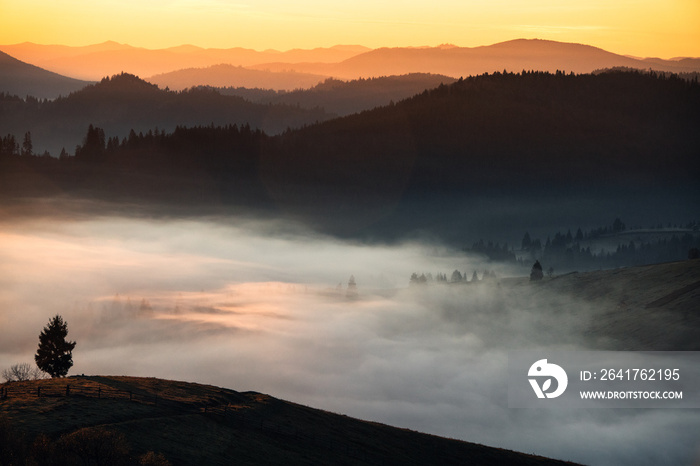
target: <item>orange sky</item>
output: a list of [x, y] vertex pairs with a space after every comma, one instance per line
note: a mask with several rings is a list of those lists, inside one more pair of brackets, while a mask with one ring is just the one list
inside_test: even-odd
[[352, 2], [309, 0], [290, 2], [278, 0], [150, 0], [146, 2], [133, 0], [0, 0], [0, 44], [13, 44], [27, 41], [44, 44], [87, 45], [110, 40], [148, 48], [162, 48], [184, 44], [221, 48], [243, 47], [261, 50], [271, 48], [282, 50], [344, 44], [358, 44], [370, 47], [435, 45], [449, 43], [464, 46], [479, 46], [519, 38], [537, 38], [594, 45], [615, 53], [666, 58], [681, 56], [700, 56], [700, 0], [694, 0], [488, 0], [452, 0], [435, 2], [356, 0]]

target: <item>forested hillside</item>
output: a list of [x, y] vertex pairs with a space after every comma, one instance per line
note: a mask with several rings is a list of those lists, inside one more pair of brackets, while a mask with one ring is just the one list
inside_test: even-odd
[[0, 93], [0, 126], [4, 134], [11, 133], [20, 138], [27, 132], [31, 133], [35, 152], [42, 154], [46, 149], [54, 156], [58, 156], [62, 148], [71, 153], [81, 141], [89, 124], [103, 128], [109, 136], [126, 137], [132, 129], [139, 133], [158, 128], [170, 132], [177, 126], [248, 124], [253, 127], [262, 129], [272, 134], [303, 125], [327, 119], [329, 115], [320, 109], [305, 109], [283, 105], [266, 105], [254, 104], [236, 96], [223, 96], [211, 90], [197, 89], [181, 92], [174, 92], [163, 90], [132, 75], [120, 74], [53, 101], [24, 98]]
[[[599, 196], [612, 204], [622, 192], [619, 204], [636, 202], [635, 210], [648, 208], [649, 199], [671, 199], [665, 208], [692, 205], [699, 195], [697, 180], [700, 175], [700, 83], [639, 72], [613, 72], [596, 75], [573, 75], [528, 72], [520, 74], [493, 74], [464, 79], [387, 106], [270, 136], [251, 125], [179, 127], [174, 130], [133, 131], [125, 138], [97, 121], [71, 158], [68, 152], [61, 160], [19, 157], [22, 135], [3, 137], [3, 160], [8, 174], [19, 166], [51, 179], [51, 184], [68, 193], [85, 188], [98, 195], [116, 195], [163, 191], [158, 197], [167, 201], [174, 188], [178, 198], [202, 199], [202, 192], [213, 192], [219, 201], [245, 205], [273, 205], [313, 223], [339, 222], [330, 230], [374, 222], [397, 211], [404, 219], [393, 219], [384, 229], [401, 230], [406, 222], [423, 222], [434, 230], [440, 222], [456, 225], [458, 219], [441, 208], [468, 205], [478, 196], [491, 195], [556, 201], [569, 213], [573, 195], [580, 201]], [[94, 104], [109, 102], [109, 115], [129, 114], [122, 122], [147, 125], [154, 113], [174, 125], [179, 116], [190, 121], [205, 118], [230, 121], [238, 108], [247, 109], [241, 115], [280, 116], [290, 119], [313, 116], [313, 112], [284, 106], [260, 106], [205, 90], [177, 93], [162, 92], [136, 78], [123, 75], [51, 104], [48, 109], [67, 109], [52, 115], [69, 115], [72, 108], [85, 120], [100, 114]], [[22, 192], [32, 188], [13, 177], [4, 188]], [[49, 121], [76, 127], [75, 120], [57, 116]], [[129, 177], [128, 190], [117, 179]], [[168, 175], [185, 179], [170, 184]], [[419, 201], [422, 215], [411, 211]]]

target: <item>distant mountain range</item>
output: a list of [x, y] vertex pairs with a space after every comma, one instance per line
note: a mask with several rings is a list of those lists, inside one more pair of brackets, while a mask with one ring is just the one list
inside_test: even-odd
[[250, 69], [239, 66], [220, 64], [205, 68], [190, 68], [157, 75], [147, 78], [149, 82], [156, 84], [162, 89], [167, 87], [172, 90], [181, 90], [202, 85], [217, 87], [226, 87], [230, 86], [279, 90], [309, 89], [327, 78], [321, 75], [282, 70], [278, 71], [273, 71]]
[[229, 64], [239, 66], [246, 66], [270, 62], [299, 63], [309, 62], [320, 63], [336, 63], [358, 54], [372, 50], [362, 46], [340, 45], [328, 48], [318, 48], [309, 50], [295, 49], [283, 52], [274, 50], [258, 51], [241, 48], [219, 49], [206, 49], [189, 45], [155, 50], [134, 47], [114, 42], [106, 42], [101, 44], [84, 47], [55, 46], [26, 43], [11, 45], [0, 45], [0, 50], [22, 60], [61, 74], [89, 80], [98, 80], [104, 77], [126, 72], [143, 77], [175, 71], [188, 68], [201, 68], [221, 64]]
[[[351, 79], [420, 73], [440, 74], [456, 78], [507, 70], [513, 72], [528, 70], [588, 73], [601, 69], [620, 67], [681, 73], [688, 72], [700, 72], [700, 58], [679, 58], [666, 60], [657, 58], [637, 58], [615, 54], [592, 46], [543, 40], [518, 39], [491, 45], [471, 48], [454, 46], [389, 48], [371, 49], [354, 45], [281, 52], [272, 50], [258, 51], [242, 48], [220, 49], [206, 49], [187, 45], [165, 49], [151, 50], [110, 42], [84, 47], [50, 46], [27, 43], [11, 45], [0, 45], [0, 50], [18, 59], [66, 76], [89, 80], [96, 80], [124, 72], [144, 77], [152, 76], [151, 82], [174, 89], [197, 85], [291, 89], [312, 86], [326, 78]], [[258, 74], [263, 71], [277, 74]], [[229, 68], [216, 65], [231, 65]]]
[[269, 70], [292, 69], [299, 72], [323, 74], [345, 79], [423, 72], [441, 74], [458, 78], [505, 70], [515, 72], [534, 70], [538, 71], [588, 73], [599, 69], [619, 67], [676, 72], [700, 72], [700, 59], [663, 60], [659, 59], [640, 59], [619, 55], [591, 46], [542, 40], [530, 40], [520, 39], [487, 46], [470, 48], [458, 47], [410, 48], [382, 48], [363, 53], [334, 64], [307, 63], [291, 65], [284, 63], [267, 63], [250, 67]]
[[54, 98], [60, 95], [67, 95], [92, 83], [62, 76], [16, 59], [0, 51], [0, 92], [23, 97], [28, 95], [39, 98]]

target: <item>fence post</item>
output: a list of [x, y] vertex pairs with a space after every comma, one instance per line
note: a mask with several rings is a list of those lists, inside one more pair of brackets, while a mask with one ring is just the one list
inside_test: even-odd
[[101, 397], [101, 387], [98, 387], [98, 399], [102, 398]]
[[37, 387], [37, 397], [40, 397], [41, 395], [41, 387], [39, 387], [41, 386]]
[[156, 392], [155, 397], [155, 404], [157, 407], [158, 403], [158, 396]]
[[133, 392], [129, 391], [129, 400], [132, 401], [132, 393]]
[[70, 395], [70, 386], [68, 383], [66, 386], [66, 397], [69, 397]]

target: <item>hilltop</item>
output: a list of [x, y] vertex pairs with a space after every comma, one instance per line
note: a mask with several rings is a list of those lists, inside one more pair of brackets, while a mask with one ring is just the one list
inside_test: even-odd
[[[422, 465], [426, 464], [521, 465], [561, 465], [570, 463], [421, 433], [357, 419], [300, 405], [255, 392], [242, 392], [206, 385], [147, 378], [102, 376], [79, 376], [68, 378], [4, 384], [7, 396], [0, 401], [0, 420], [5, 419], [11, 424], [0, 427], [24, 432], [29, 440], [42, 433], [52, 439], [68, 435], [86, 427], [92, 431], [81, 431], [83, 446], [90, 442], [91, 434], [103, 429], [123, 434], [133, 456], [151, 451], [162, 454], [174, 465], [205, 464], [209, 465], [248, 464], [371, 464]], [[12, 447], [7, 445], [4, 451], [5, 455]], [[101, 453], [99, 446], [91, 454]], [[109, 449], [102, 444], [102, 454]]]

